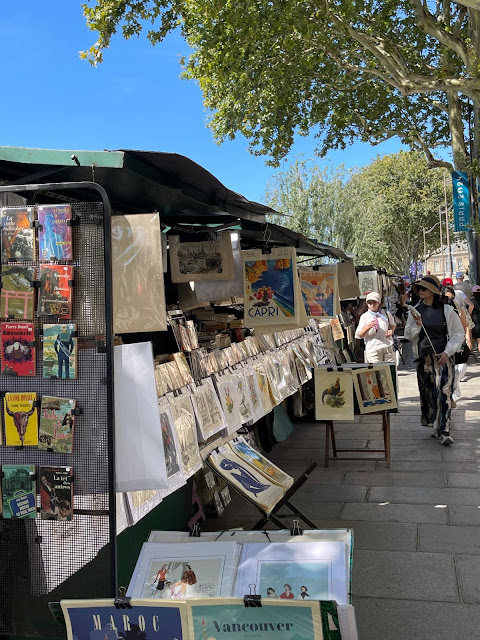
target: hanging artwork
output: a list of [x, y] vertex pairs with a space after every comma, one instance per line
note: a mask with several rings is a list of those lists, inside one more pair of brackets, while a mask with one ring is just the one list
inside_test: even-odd
[[337, 279], [337, 269], [336, 265], [326, 265], [314, 270], [312, 268], [304, 267], [299, 268], [300, 283], [302, 296], [306, 311], [308, 316], [315, 317], [335, 317], [339, 310], [339, 303]]
[[210, 379], [202, 380], [202, 384], [196, 387], [191, 397], [195, 411], [201, 435], [205, 442], [211, 436], [217, 433], [226, 427], [226, 422], [220, 402]]
[[365, 297], [372, 292], [376, 292], [382, 295], [381, 287], [380, 286], [377, 271], [359, 271], [358, 274], [358, 279], [361, 297]]
[[335, 341], [340, 340], [344, 338], [344, 332], [341, 324], [339, 319], [336, 317], [337, 318], [332, 318], [330, 321], [330, 325], [332, 329], [333, 340]]
[[257, 360], [253, 362], [253, 367], [257, 377], [257, 381], [259, 392], [260, 400], [265, 414], [270, 412], [273, 407], [272, 399], [271, 398], [269, 384], [265, 366], [265, 364], [261, 361]]
[[142, 490], [140, 491], [130, 491], [125, 493], [128, 517], [131, 524], [135, 524], [157, 506], [162, 502], [162, 492], [159, 490]]
[[181, 283], [204, 280], [210, 281], [215, 280], [234, 280], [234, 275], [232, 245], [229, 232], [216, 235], [214, 240], [199, 242], [180, 242], [180, 237], [176, 235], [168, 236], [171, 275], [172, 283]]
[[160, 221], [158, 212], [153, 214], [118, 215], [112, 216], [112, 263], [113, 285], [113, 316], [115, 333], [125, 333], [155, 331], [167, 331], [164, 285], [164, 277], [162, 265], [162, 249]]
[[127, 596], [159, 599], [182, 600], [186, 598], [210, 598], [231, 594], [235, 562], [235, 554], [237, 546], [235, 542], [205, 542], [201, 544], [184, 542], [178, 544], [144, 543], [127, 591]]
[[207, 462], [217, 474], [221, 476], [226, 482], [232, 485], [243, 495], [256, 504], [266, 513], [270, 513], [279, 500], [283, 497], [285, 490], [279, 486], [275, 485], [264, 476], [263, 476], [237, 455], [228, 447], [219, 447], [218, 452], [212, 452], [208, 458]]
[[158, 401], [158, 406], [160, 417], [160, 422], [167, 474], [168, 488], [162, 491], [162, 499], [175, 491], [186, 483], [178, 438], [169, 404], [166, 398], [160, 398]]
[[331, 367], [323, 367], [315, 369], [315, 414], [316, 420], [331, 420], [354, 421], [354, 414], [353, 381], [351, 371], [339, 371]]
[[243, 545], [235, 586], [235, 595], [248, 593], [248, 583], [256, 583], [258, 594], [267, 599], [272, 588], [279, 599], [292, 600], [301, 600], [302, 587], [306, 587], [311, 600], [335, 600], [340, 604], [348, 604], [348, 569], [344, 543], [339, 541], [326, 541], [322, 542], [306, 541], [300, 544], [284, 543], [248, 543]]
[[353, 378], [357, 400], [359, 405], [360, 413], [365, 414], [384, 410], [397, 409], [397, 403], [396, 395], [389, 364], [383, 365], [376, 365], [371, 368], [357, 369], [352, 369]]
[[264, 254], [259, 250], [242, 251], [244, 283], [244, 320], [246, 328], [265, 325], [295, 325], [298, 321], [300, 315], [298, 293], [298, 277], [296, 263], [296, 253], [295, 249], [288, 247], [272, 249], [271, 253]]
[[189, 393], [185, 393], [175, 397], [168, 397], [178, 439], [185, 477], [187, 479], [202, 467], [202, 459], [199, 452], [196, 425], [196, 420], [191, 398]]
[[233, 375], [227, 374], [221, 376], [217, 376], [216, 381], [217, 391], [221, 402], [227, 425], [227, 434], [235, 433], [242, 425], [242, 416], [240, 412], [240, 407], [242, 399], [241, 393], [238, 387], [238, 381]]

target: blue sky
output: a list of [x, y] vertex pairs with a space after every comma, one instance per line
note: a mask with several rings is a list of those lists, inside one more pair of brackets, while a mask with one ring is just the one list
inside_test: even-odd
[[[248, 151], [246, 140], [241, 137], [218, 146], [206, 124], [206, 116], [200, 91], [194, 82], [180, 80], [179, 54], [187, 50], [180, 37], [174, 36], [153, 49], [145, 38], [124, 41], [121, 37], [115, 38], [103, 64], [96, 69], [80, 59], [79, 52], [95, 42], [96, 34], [87, 29], [79, 0], [25, 0], [21, 2], [3, 2], [0, 29], [0, 58], [2, 62], [2, 84], [4, 91], [0, 104], [0, 145], [47, 148], [78, 149], [115, 149], [126, 148], [173, 152], [186, 155], [209, 170], [227, 186], [253, 200], [261, 201], [268, 180], [276, 170], [265, 165], [265, 159], [252, 156]], [[396, 139], [375, 147], [358, 142], [344, 151], [331, 152], [326, 159], [333, 165], [344, 164], [348, 167], [366, 164], [377, 155], [399, 151], [400, 145]], [[297, 139], [289, 159], [300, 153], [308, 158], [314, 156], [315, 140], [311, 137]], [[283, 166], [288, 168], [288, 158]]]

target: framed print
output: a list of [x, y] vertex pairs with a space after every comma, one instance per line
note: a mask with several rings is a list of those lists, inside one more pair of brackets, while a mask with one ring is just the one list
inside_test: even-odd
[[201, 544], [184, 542], [176, 544], [172, 543], [144, 543], [127, 591], [127, 597], [144, 597], [156, 599], [182, 600], [186, 598], [208, 598], [229, 595], [232, 589], [237, 544], [233, 542], [205, 542]]
[[302, 587], [306, 587], [311, 600], [335, 600], [340, 604], [347, 604], [349, 585], [347, 578], [345, 544], [339, 541], [322, 542], [306, 541], [300, 544], [284, 543], [243, 543], [235, 586], [235, 595], [239, 596], [249, 592], [248, 586], [251, 582], [257, 585], [257, 593], [262, 594], [262, 600], [271, 597], [271, 588], [278, 599], [295, 600], [302, 599]]
[[246, 327], [250, 327], [266, 325], [296, 325], [299, 319], [298, 278], [296, 263], [296, 250], [290, 247], [274, 248], [269, 254], [262, 254], [260, 250], [242, 251], [244, 287], [244, 321]]
[[354, 421], [354, 404], [352, 370], [338, 371], [336, 368], [328, 367], [315, 368], [315, 416], [316, 420], [329, 420]]
[[360, 413], [365, 414], [384, 410], [397, 409], [397, 403], [396, 395], [389, 364], [382, 365], [376, 365], [371, 368], [365, 369], [352, 369], [353, 380]]
[[246, 607], [243, 600], [243, 593], [242, 598], [215, 599], [197, 602], [193, 600], [188, 602], [189, 640], [214, 640], [220, 638], [231, 638], [237, 640], [299, 640], [323, 640], [323, 636], [320, 602], [283, 601], [262, 599], [262, 607]]
[[196, 242], [180, 242], [180, 237], [176, 235], [168, 236], [171, 274], [172, 283], [187, 283], [193, 281], [234, 280], [233, 254], [231, 238], [229, 231], [217, 235], [215, 240]]
[[164, 277], [162, 265], [162, 246], [159, 213], [112, 216], [112, 248], [113, 318], [115, 333], [126, 333], [160, 331], [167, 331], [167, 325], [164, 286]]
[[339, 310], [339, 300], [337, 280], [337, 265], [326, 265], [314, 269], [306, 267], [299, 267], [300, 284], [302, 297], [308, 317], [322, 317], [331, 318], [335, 317]]
[[367, 294], [374, 291], [382, 295], [382, 292], [379, 283], [378, 275], [377, 271], [359, 271], [358, 276], [359, 286], [361, 294], [361, 297], [366, 297]]

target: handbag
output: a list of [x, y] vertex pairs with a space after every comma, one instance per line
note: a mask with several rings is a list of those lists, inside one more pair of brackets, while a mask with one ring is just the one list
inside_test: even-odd
[[454, 354], [454, 360], [455, 364], [463, 364], [467, 363], [468, 360], [471, 353], [471, 351], [469, 347], [468, 346], [466, 341], [464, 341], [462, 345], [460, 350]]

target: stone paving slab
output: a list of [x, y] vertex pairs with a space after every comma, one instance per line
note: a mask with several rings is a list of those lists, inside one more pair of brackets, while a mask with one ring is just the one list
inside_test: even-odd
[[406, 600], [440, 600], [446, 602], [459, 602], [459, 595], [452, 555], [447, 554], [414, 552], [401, 552], [358, 550], [354, 558], [352, 582], [353, 595], [376, 598], [392, 598]]
[[354, 551], [362, 549], [373, 550], [375, 549], [389, 551], [416, 551], [418, 530], [417, 524], [409, 523], [378, 522], [325, 520], [319, 521], [317, 519], [316, 523], [319, 528], [328, 529], [348, 528], [353, 529], [354, 535]]
[[479, 637], [480, 621], [480, 607], [466, 604], [459, 604], [444, 602], [420, 602], [415, 599], [407, 601], [403, 600], [364, 598], [355, 598], [354, 602], [359, 636], [361, 640], [475, 640]]
[[477, 490], [473, 489], [446, 488], [442, 489], [420, 488], [378, 487], [373, 487], [370, 492], [367, 499], [370, 502], [383, 502], [432, 505], [443, 504], [449, 505], [451, 504], [478, 505], [480, 502], [480, 494]]
[[[454, 525], [476, 525], [480, 527], [480, 506], [469, 506], [451, 505], [448, 509], [450, 523]], [[480, 536], [480, 530], [478, 535]]]
[[406, 504], [384, 504], [384, 505], [364, 503], [346, 503], [341, 511], [339, 516], [341, 520], [358, 520], [374, 522], [382, 521], [387, 522], [427, 523], [438, 524], [447, 524], [447, 512], [446, 507], [440, 507], [436, 508], [433, 506]]
[[[447, 486], [453, 487], [480, 488], [480, 473], [468, 473], [447, 473]], [[480, 494], [479, 499], [480, 501]]]
[[[392, 460], [390, 469], [393, 471], [437, 471], [452, 472], [459, 471], [459, 466], [463, 472], [470, 473], [474, 473], [479, 469], [479, 465], [475, 462], [471, 461], [463, 462], [459, 465], [458, 461], [406, 461]], [[376, 461], [376, 468], [384, 470], [385, 468], [385, 462], [381, 461]]]
[[446, 486], [445, 474], [441, 472], [429, 472], [399, 471], [383, 470], [378, 469], [372, 472], [368, 471], [347, 471], [344, 478], [344, 485], [358, 485], [387, 487], [389, 486], [406, 487], [410, 486], [415, 487], [422, 487], [441, 488]]
[[455, 561], [460, 590], [461, 600], [466, 603], [480, 604], [480, 556], [460, 556], [455, 556]]
[[297, 501], [320, 502], [342, 501], [343, 502], [364, 502], [366, 497], [367, 487], [355, 486], [348, 486], [324, 485], [307, 482], [296, 492], [294, 500]]
[[[463, 449], [457, 446], [459, 443], [455, 442], [455, 444], [448, 447], [442, 446], [442, 456], [443, 460], [448, 461], [457, 461], [461, 462], [466, 461], [476, 461], [480, 464], [480, 453], [473, 449]], [[456, 435], [452, 432], [453, 439]]]
[[419, 546], [420, 550], [425, 551], [462, 554], [480, 554], [480, 539], [478, 527], [472, 526], [437, 525], [421, 524], [419, 527]]

